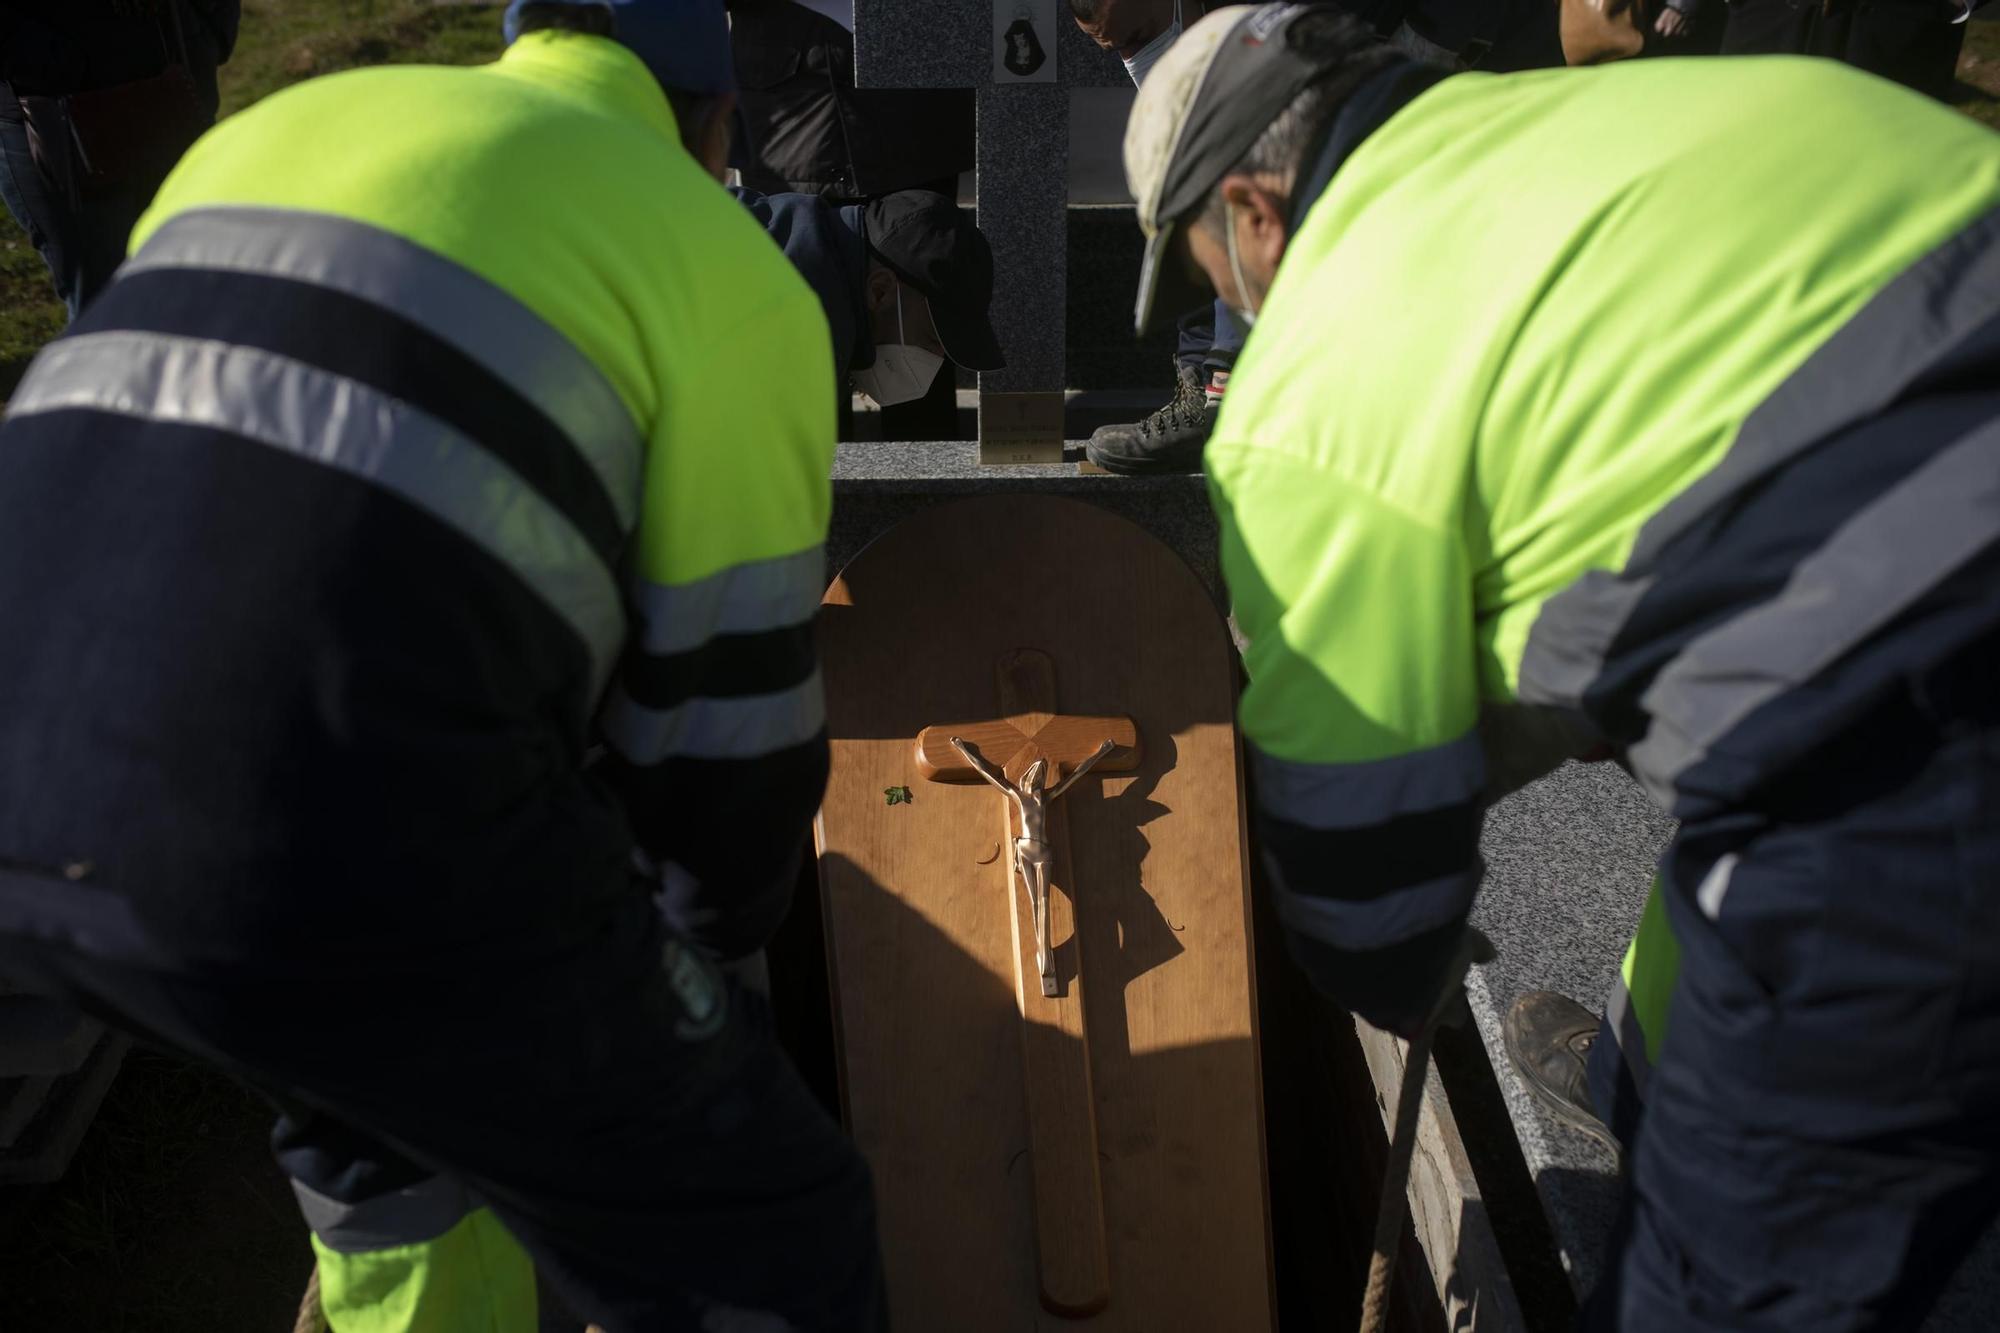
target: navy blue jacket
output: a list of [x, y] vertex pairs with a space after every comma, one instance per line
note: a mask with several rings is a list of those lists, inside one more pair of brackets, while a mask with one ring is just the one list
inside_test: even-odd
[[863, 205], [832, 206], [819, 196], [798, 193], [762, 194], [736, 187], [730, 192], [753, 213], [818, 296], [827, 318], [833, 344], [836, 384], [844, 389], [850, 372], [873, 365], [875, 357], [866, 291], [869, 260]]

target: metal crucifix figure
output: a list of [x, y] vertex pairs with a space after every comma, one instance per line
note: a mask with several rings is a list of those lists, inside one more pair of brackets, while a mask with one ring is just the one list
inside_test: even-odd
[[1049, 889], [1053, 850], [1047, 839], [1048, 805], [1059, 799], [1074, 783], [1120, 746], [1109, 738], [1052, 788], [1043, 790], [1049, 766], [1046, 758], [1036, 758], [1024, 771], [1018, 783], [1010, 781], [1004, 772], [982, 757], [977, 748], [955, 735], [950, 743], [978, 774], [1009, 797], [1019, 816], [1021, 833], [1014, 841], [1015, 865], [1024, 891], [1027, 895], [1036, 938], [1036, 958], [1043, 996], [1058, 994], [1049, 929]]

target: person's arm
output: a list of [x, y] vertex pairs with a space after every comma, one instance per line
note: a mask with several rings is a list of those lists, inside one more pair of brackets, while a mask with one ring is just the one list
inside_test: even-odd
[[640, 850], [659, 879], [668, 915], [698, 943], [727, 959], [760, 949], [784, 917], [827, 774], [828, 750], [813, 626], [826, 581], [822, 553], [831, 502], [829, 479], [835, 434], [827, 334], [817, 309], [800, 284], [774, 307], [745, 310], [735, 328], [705, 349], [677, 348], [672, 355], [701, 358], [680, 381], [700, 388], [666, 410], [650, 447], [640, 522], [631, 554], [633, 622], [626, 652], [601, 715], [601, 728], [610, 753], [605, 775], [628, 807]]
[[1482, 869], [1477, 849], [1486, 773], [1481, 742], [1469, 566], [1457, 534], [1429, 524], [1303, 461], [1269, 451], [1211, 448], [1210, 477], [1222, 530], [1222, 561], [1237, 624], [1248, 640], [1241, 722], [1252, 763], [1258, 836], [1291, 952], [1322, 992], [1379, 1027], [1408, 1035], [1432, 1008], [1459, 943]]

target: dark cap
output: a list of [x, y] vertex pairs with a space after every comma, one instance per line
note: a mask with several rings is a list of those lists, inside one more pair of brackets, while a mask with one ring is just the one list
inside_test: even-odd
[[982, 372], [1000, 369], [1005, 361], [988, 316], [993, 290], [993, 260], [987, 239], [951, 198], [931, 190], [905, 190], [881, 197], [867, 204], [865, 220], [869, 248], [883, 263], [927, 298], [939, 338], [950, 361], [969, 369]]
[[1299, 52], [1287, 38], [1292, 25], [1318, 7], [1304, 4], [1271, 3], [1219, 9], [1191, 27], [1172, 45], [1143, 83], [1129, 120], [1124, 143], [1125, 170], [1146, 244], [1135, 316], [1137, 331], [1145, 333], [1163, 277], [1173, 281], [1169, 248], [1175, 227], [1200, 206], [1211, 190], [1301, 92], [1327, 72], [1325, 65]]

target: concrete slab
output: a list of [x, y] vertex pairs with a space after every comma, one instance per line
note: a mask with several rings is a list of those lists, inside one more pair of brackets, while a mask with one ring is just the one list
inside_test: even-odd
[[979, 376], [981, 393], [1061, 392], [1065, 387], [1065, 306], [1067, 263], [1066, 171], [1069, 94], [1059, 85], [1021, 85], [981, 88], [977, 95], [979, 199], [977, 221], [993, 251], [996, 297], [990, 315], [1007, 363], [1004, 369]]
[[[978, 87], [989, 83], [992, 70], [992, 10], [987, 0], [855, 0], [855, 80], [863, 88], [925, 88]], [[1130, 83], [1121, 63], [1082, 35], [1063, 4], [1056, 9], [1058, 83], [1062, 85], [1112, 87]]]
[[1132, 478], [1082, 474], [1077, 465], [1082, 459], [1082, 442], [1068, 442], [1062, 464], [980, 466], [973, 442], [846, 443], [839, 447], [833, 472], [835, 501], [828, 547], [830, 568], [837, 570], [875, 536], [921, 508], [957, 497], [1013, 491], [1064, 495], [1101, 506], [1139, 523], [1183, 557], [1224, 605], [1216, 553], [1216, 525], [1201, 475]]
[[[1113, 87], [1077, 87], [1070, 90], [1069, 148], [1067, 168], [1069, 202], [1073, 205], [1105, 205], [1130, 206], [1133, 201], [1126, 182], [1123, 163], [1123, 136], [1137, 90], [1128, 83]], [[1127, 223], [1137, 235], [1137, 225], [1128, 218]]]
[[1531, 1173], [1546, 1206], [1562, 1261], [1579, 1290], [1587, 1290], [1597, 1276], [1597, 1259], [1615, 1216], [1619, 1190], [1617, 1160], [1599, 1144], [1560, 1125], [1535, 1103], [1505, 1055], [1499, 1024], [1516, 995], [1539, 988], [1568, 994], [1600, 1012], [1626, 943], [1636, 926], [1657, 859], [1674, 828], [1623, 770], [1611, 764], [1571, 764], [1502, 801], [1489, 815], [1481, 843], [1488, 871], [1472, 918], [1498, 948], [1499, 959], [1470, 976], [1467, 994]]
[[[1066, 210], [1065, 378], [1067, 388], [1093, 390], [1149, 390], [1153, 396], [1149, 412], [1172, 397], [1180, 311], [1162, 312], [1144, 341], [1134, 337], [1133, 316], [1144, 243], [1131, 208], [1124, 206], [1072, 206]], [[1073, 424], [1069, 432], [1075, 438], [1081, 429]]]

